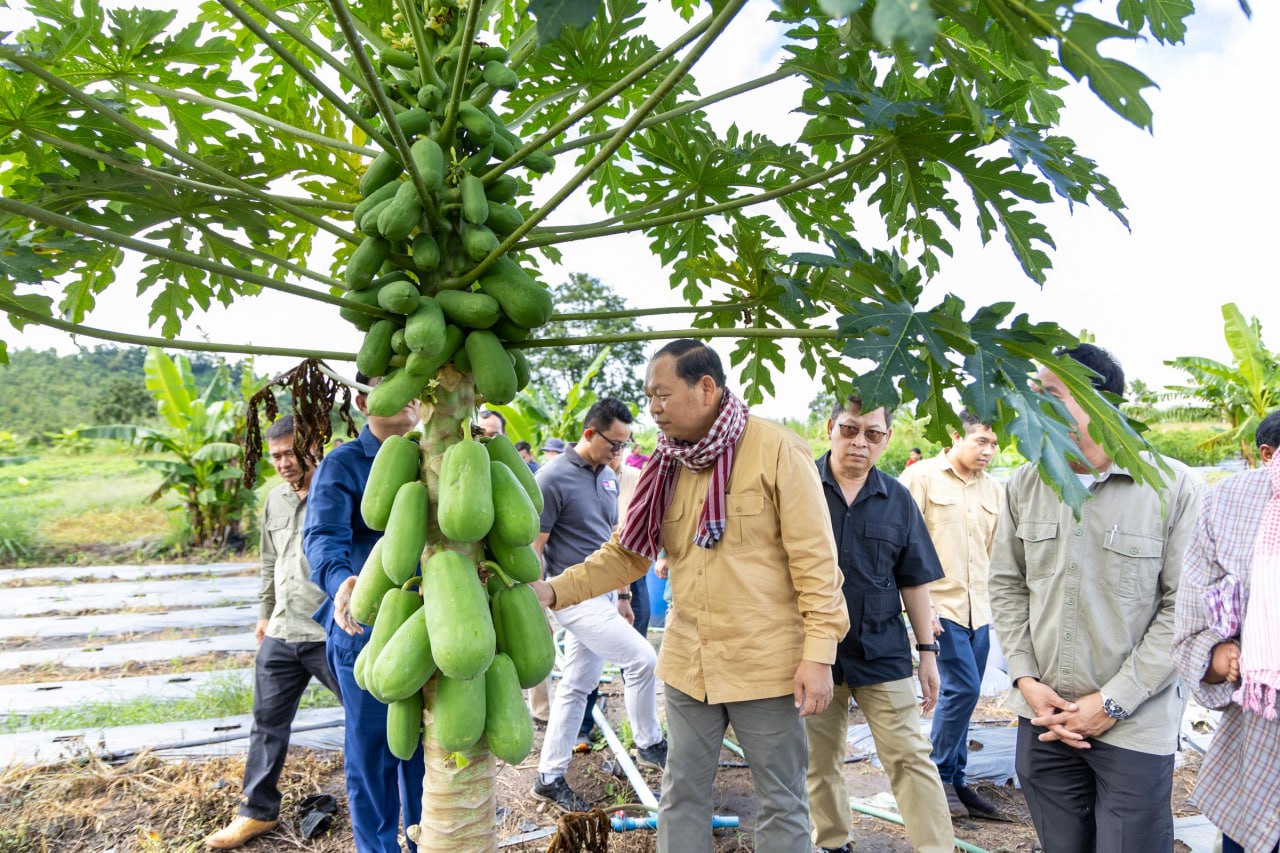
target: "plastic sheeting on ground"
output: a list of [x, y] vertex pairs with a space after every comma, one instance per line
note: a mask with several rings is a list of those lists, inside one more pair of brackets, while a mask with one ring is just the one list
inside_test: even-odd
[[257, 600], [261, 581], [256, 577], [220, 577], [200, 579], [132, 581], [101, 584], [71, 584], [52, 586], [20, 587], [5, 589], [0, 597], [0, 617], [18, 617], [52, 613], [71, 613], [84, 610], [115, 610], [144, 607], [208, 606]]
[[253, 626], [257, 620], [258, 608], [256, 604], [241, 604], [218, 607], [143, 613], [113, 613], [78, 616], [47, 616], [0, 619], [0, 639], [19, 638], [105, 637], [177, 628], [184, 629], [189, 628]]
[[259, 568], [257, 563], [238, 562], [234, 563], [123, 565], [91, 566], [61, 566], [0, 570], [0, 584], [34, 580], [57, 581], [74, 581], [88, 578], [96, 580], [135, 580], [154, 579], [182, 575], [224, 575], [241, 573]]
[[[996, 724], [974, 723], [970, 725], [969, 737], [971, 742], [966, 773], [967, 779], [989, 781], [999, 785], [1016, 784], [1016, 774], [1014, 762], [1017, 728], [1002, 721]], [[847, 741], [854, 756], [870, 756], [873, 766], [881, 767], [875, 749], [869, 727], [865, 724], [849, 726]], [[932, 724], [932, 719], [923, 719], [920, 725], [927, 738]], [[979, 749], [972, 746], [974, 742], [982, 745]]]
[[92, 642], [65, 648], [49, 648], [0, 652], [0, 671], [10, 671], [26, 666], [57, 666], [67, 668], [93, 669], [135, 663], [185, 659], [215, 652], [232, 653], [256, 651], [258, 644], [252, 632], [239, 632], [235, 634], [206, 637], [110, 644]]
[[201, 688], [219, 681], [237, 680], [247, 685], [252, 683], [252, 669], [236, 669], [104, 679], [91, 679], [75, 681], [43, 682], [0, 686], [0, 714], [25, 715], [43, 711], [66, 709], [88, 704], [117, 704], [145, 697], [159, 702], [190, 698]]
[[[88, 754], [109, 760], [126, 757], [146, 749], [174, 759], [205, 755], [225, 755], [245, 751], [253, 717], [246, 714], [232, 717], [158, 724], [0, 735], [0, 765], [51, 763]], [[344, 719], [342, 707], [300, 710], [294, 719], [291, 745], [327, 749], [341, 749]]]

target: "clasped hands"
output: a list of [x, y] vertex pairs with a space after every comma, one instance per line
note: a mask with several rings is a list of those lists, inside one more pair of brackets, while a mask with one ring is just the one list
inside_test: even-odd
[[1018, 680], [1018, 688], [1034, 713], [1031, 724], [1049, 729], [1038, 736], [1041, 742], [1060, 741], [1071, 748], [1084, 749], [1092, 748], [1089, 739], [1107, 732], [1118, 721], [1104, 712], [1102, 694], [1097, 692], [1080, 697], [1076, 702], [1066, 701], [1049, 686], [1030, 677], [1023, 677]]

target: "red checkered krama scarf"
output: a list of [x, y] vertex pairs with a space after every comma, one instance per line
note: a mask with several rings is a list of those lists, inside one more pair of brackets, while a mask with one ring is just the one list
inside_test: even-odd
[[700, 547], [711, 548], [722, 537], [726, 527], [726, 490], [737, 444], [746, 428], [749, 410], [727, 387], [724, 391], [720, 412], [706, 436], [694, 443], [679, 441], [660, 433], [655, 453], [645, 467], [628, 511], [627, 519], [620, 536], [620, 544], [628, 550], [653, 560], [657, 558], [662, 546], [662, 522], [673, 494], [679, 465], [697, 473], [713, 466], [706, 499], [693, 542]]

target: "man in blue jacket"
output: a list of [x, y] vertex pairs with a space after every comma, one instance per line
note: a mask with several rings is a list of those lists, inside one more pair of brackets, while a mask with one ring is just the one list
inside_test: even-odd
[[[389, 418], [368, 415], [365, 395], [358, 394], [355, 404], [369, 419], [356, 440], [343, 443], [325, 458], [313, 478], [303, 530], [304, 550], [311, 569], [311, 579], [327, 596], [312, 618], [326, 629], [326, 658], [341, 687], [345, 718], [344, 762], [349, 804], [356, 847], [360, 853], [398, 853], [401, 808], [405, 827], [420, 822], [424, 767], [421, 746], [410, 761], [401, 761], [390, 753], [386, 740], [387, 707], [356, 685], [353, 672], [355, 659], [372, 632], [350, 616], [350, 599], [359, 570], [382, 533], [368, 528], [360, 515], [360, 502], [376, 453], [386, 437], [408, 434], [418, 422], [417, 400]], [[369, 378], [357, 373], [358, 383], [370, 384]]]

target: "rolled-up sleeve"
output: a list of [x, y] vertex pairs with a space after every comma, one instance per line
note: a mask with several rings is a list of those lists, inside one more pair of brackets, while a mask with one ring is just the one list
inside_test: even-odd
[[804, 628], [803, 660], [831, 665], [835, 662], [837, 645], [849, 630], [849, 621], [830, 518], [818, 472], [806, 446], [788, 443], [779, 449], [776, 501], [782, 546], [787, 556], [789, 570]]
[[1203, 487], [1199, 481], [1184, 477], [1180, 479], [1178, 492], [1169, 505], [1169, 521], [1160, 577], [1161, 603], [1145, 634], [1116, 674], [1101, 687], [1101, 692], [1130, 713], [1175, 678], [1174, 664], [1170, 652], [1174, 639], [1175, 608], [1184, 559], [1200, 509]]
[[1019, 514], [1020, 484], [1025, 478], [1020, 471], [1008, 484], [1007, 496], [1000, 514], [991, 558], [988, 587], [992, 620], [1007, 661], [1009, 678], [1014, 682], [1021, 677], [1041, 678], [1041, 674], [1034, 652], [1030, 629], [1030, 594], [1026, 580], [1026, 563], [1022, 541], [1016, 536]]
[[1174, 663], [1183, 681], [1190, 689], [1197, 702], [1206, 708], [1221, 709], [1229, 706], [1235, 685], [1231, 683], [1207, 684], [1202, 680], [1211, 661], [1213, 648], [1223, 640], [1209, 625], [1206, 593], [1223, 579], [1227, 573], [1219, 558], [1212, 522], [1214, 491], [1205, 494], [1184, 560], [1183, 573], [1176, 600], [1172, 654]]
[[353, 535], [352, 519], [358, 510], [360, 495], [355, 489], [356, 478], [349, 476], [343, 468], [341, 459], [330, 457], [321, 464], [314, 477], [308, 497], [303, 536], [304, 552], [311, 569], [311, 580], [333, 599], [342, 583], [355, 574], [351, 566]]

